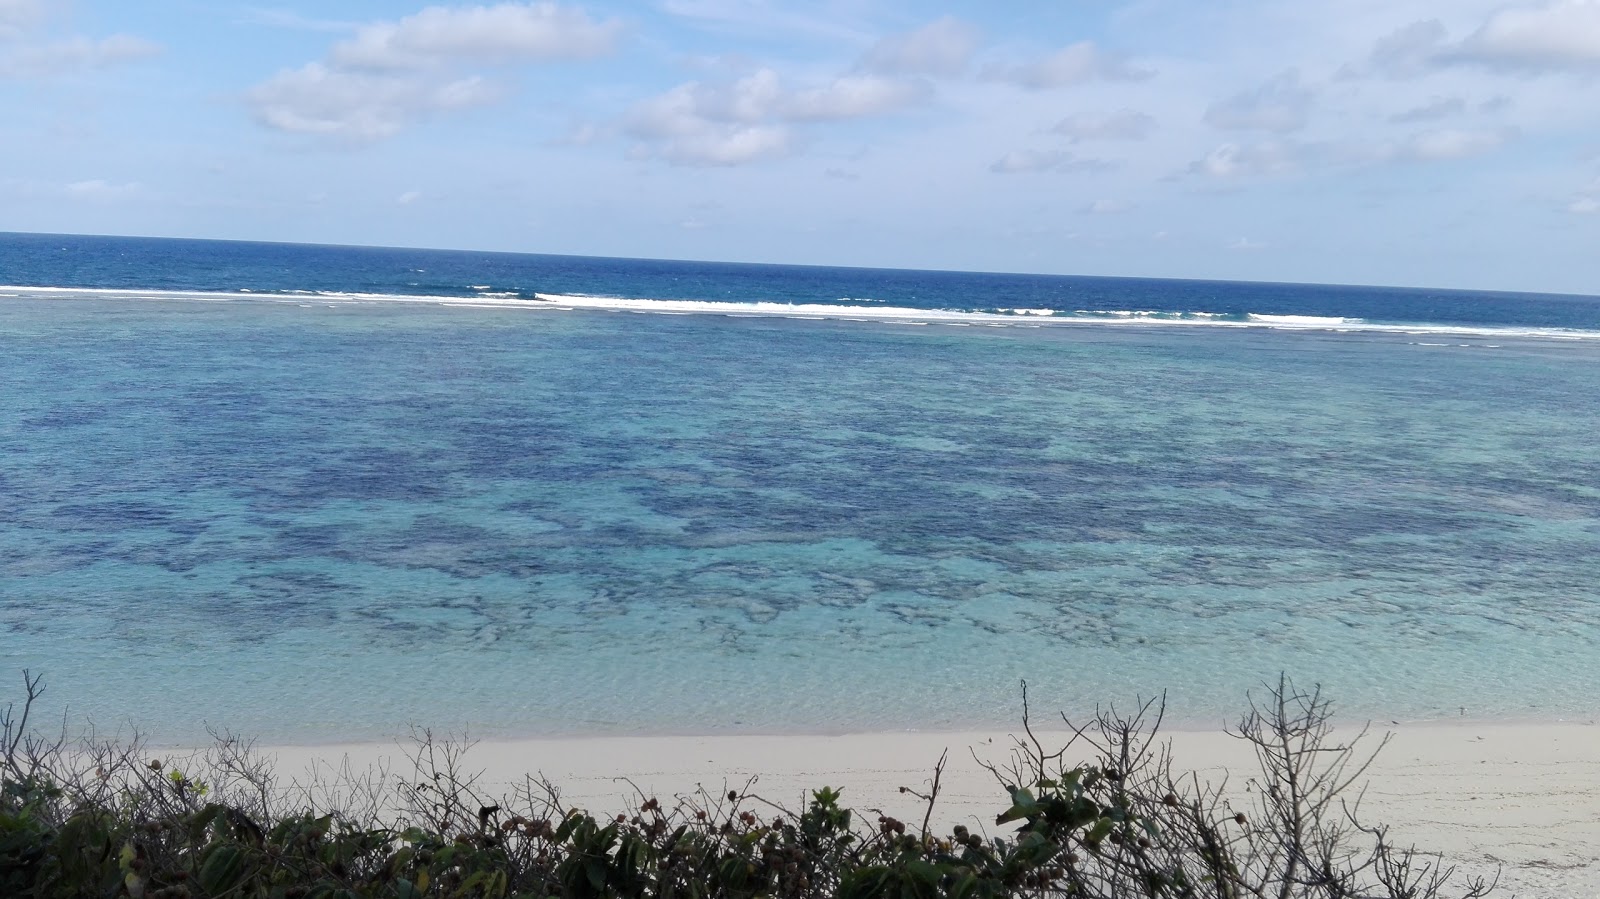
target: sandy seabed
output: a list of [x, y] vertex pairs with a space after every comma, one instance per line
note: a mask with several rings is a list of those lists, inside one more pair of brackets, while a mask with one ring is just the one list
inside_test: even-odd
[[[942, 752], [950, 750], [933, 823], [944, 828], [960, 823], [998, 835], [993, 817], [1007, 805], [1005, 794], [978, 759], [999, 763], [1009, 759], [1010, 733], [899, 733], [832, 736], [664, 736], [508, 740], [477, 743], [465, 756], [465, 770], [482, 773], [476, 787], [491, 796], [506, 792], [532, 774], [556, 784], [565, 803], [600, 814], [628, 811], [639, 805], [639, 791], [665, 799], [703, 789], [712, 794], [745, 789], [784, 806], [799, 810], [812, 788], [842, 788], [845, 804], [863, 813], [872, 810], [920, 823], [926, 807], [901, 786], [925, 792]], [[1364, 820], [1389, 825], [1392, 841], [1440, 855], [1464, 874], [1500, 875], [1500, 895], [1539, 899], [1595, 899], [1600, 896], [1600, 727], [1593, 724], [1493, 724], [1417, 725], [1375, 728], [1364, 744], [1375, 748], [1378, 736], [1391, 732], [1392, 740], [1368, 771], [1362, 809]], [[1168, 732], [1175, 768], [1241, 789], [1255, 769], [1249, 745], [1222, 733]], [[397, 772], [409, 769], [401, 743], [267, 748], [281, 776], [292, 777], [313, 767], [349, 763], [356, 769], [382, 764]], [[1047, 744], [1065, 735], [1041, 734]]]

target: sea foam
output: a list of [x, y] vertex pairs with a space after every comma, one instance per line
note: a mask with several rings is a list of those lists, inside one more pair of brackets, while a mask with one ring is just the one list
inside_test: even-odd
[[648, 314], [709, 315], [910, 324], [983, 324], [1003, 327], [1074, 326], [1162, 327], [1179, 326], [1346, 333], [1367, 333], [1600, 342], [1600, 330], [1469, 324], [1377, 322], [1351, 317], [1250, 313], [1241, 316], [1209, 311], [1111, 310], [1075, 309], [1070, 311], [1020, 307], [983, 309], [923, 309], [903, 306], [673, 299], [577, 294], [535, 293], [530, 297], [511, 291], [483, 291], [470, 296], [439, 294], [401, 294], [349, 291], [234, 292], [106, 288], [0, 286], [0, 290], [24, 298], [118, 298], [141, 301], [290, 302], [297, 304], [310, 294], [330, 305], [417, 304], [483, 309], [579, 311], [622, 311]]

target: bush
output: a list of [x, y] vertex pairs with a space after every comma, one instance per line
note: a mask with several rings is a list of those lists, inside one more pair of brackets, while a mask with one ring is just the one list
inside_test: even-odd
[[[565, 807], [555, 786], [535, 779], [502, 799], [482, 797], [462, 765], [465, 746], [420, 733], [411, 755], [414, 771], [392, 782], [384, 772], [343, 772], [330, 780], [284, 789], [248, 743], [220, 734], [209, 751], [178, 766], [151, 757], [140, 740], [42, 738], [28, 728], [28, 717], [42, 691], [40, 680], [24, 672], [26, 700], [0, 714], [0, 897], [235, 897], [239, 899], [471, 897], [536, 897], [646, 899], [995, 899], [999, 897], [1184, 898], [1484, 897], [1494, 884], [1472, 879], [1450, 892], [1452, 870], [1390, 843], [1385, 828], [1364, 824], [1344, 798], [1373, 757], [1331, 737], [1328, 701], [1283, 679], [1251, 706], [1232, 733], [1253, 745], [1259, 765], [1248, 807], [1234, 807], [1224, 786], [1175, 772], [1169, 752], [1156, 741], [1163, 706], [1147, 702], [1131, 717], [1108, 711], [1073, 732], [1067, 746], [1047, 750], [1032, 728], [1023, 684], [1023, 732], [1005, 763], [986, 765], [1005, 791], [995, 825], [1014, 827], [1007, 836], [987, 837], [959, 826], [947, 833], [930, 830], [946, 759], [940, 758], [926, 793], [902, 787], [927, 803], [920, 826], [883, 816], [865, 822], [841, 805], [839, 792], [823, 787], [796, 813], [746, 790], [676, 797], [669, 806], [641, 793], [637, 809], [604, 818]], [[1082, 740], [1096, 761], [1069, 768], [1063, 761], [1069, 748]]]

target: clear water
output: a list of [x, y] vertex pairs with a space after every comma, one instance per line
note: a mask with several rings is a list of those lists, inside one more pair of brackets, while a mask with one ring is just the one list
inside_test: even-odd
[[[1179, 722], [1211, 725], [1236, 711], [1245, 689], [1281, 671], [1323, 682], [1351, 717], [1594, 718], [1600, 708], [1600, 349], [1597, 300], [1157, 282], [1093, 282], [1118, 309], [1360, 317], [1383, 304], [1399, 322], [1446, 324], [1489, 319], [1498, 336], [1332, 328], [1016, 327], [480, 308], [351, 300], [209, 302], [143, 290], [215, 290], [216, 246], [157, 241], [161, 253], [75, 237], [104, 270], [76, 281], [32, 258], [47, 239], [0, 239], [0, 283], [110, 288], [110, 293], [1, 290], [0, 305], [0, 668], [44, 670], [54, 699], [106, 725], [133, 717], [163, 740], [188, 741], [219, 725], [274, 741], [371, 740], [419, 723], [489, 735], [917, 729], [1012, 725], [1021, 677], [1041, 704], [1074, 712], [1166, 689]], [[420, 265], [401, 251], [271, 247], [229, 275], [248, 289], [406, 294], [392, 283]], [[858, 298], [849, 271], [705, 266], [700, 285], [770, 282], [760, 299]], [[920, 309], [1016, 305], [1009, 276], [867, 273], [923, 283]], [[662, 263], [564, 260], [594, 282], [555, 290], [669, 297]], [[338, 288], [335, 257], [395, 271]], [[547, 279], [551, 257], [485, 257]], [[456, 296], [480, 291], [467, 254], [449, 254], [464, 270]]]

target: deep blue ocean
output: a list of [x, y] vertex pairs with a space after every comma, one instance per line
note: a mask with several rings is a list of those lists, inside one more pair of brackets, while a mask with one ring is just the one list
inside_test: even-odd
[[1600, 703], [1600, 298], [1406, 289], [875, 270], [53, 235], [0, 235], [0, 534], [0, 672], [44, 671], [54, 706], [108, 728], [134, 720], [164, 742], [189, 742], [220, 726], [271, 742], [382, 739], [413, 723], [489, 736], [589, 733], [822, 732], [1011, 726], [1022, 677], [1037, 704], [1074, 713], [1166, 690], [1177, 723], [1213, 727], [1237, 713], [1247, 689], [1282, 672], [1323, 684], [1349, 719], [1596, 719]]

